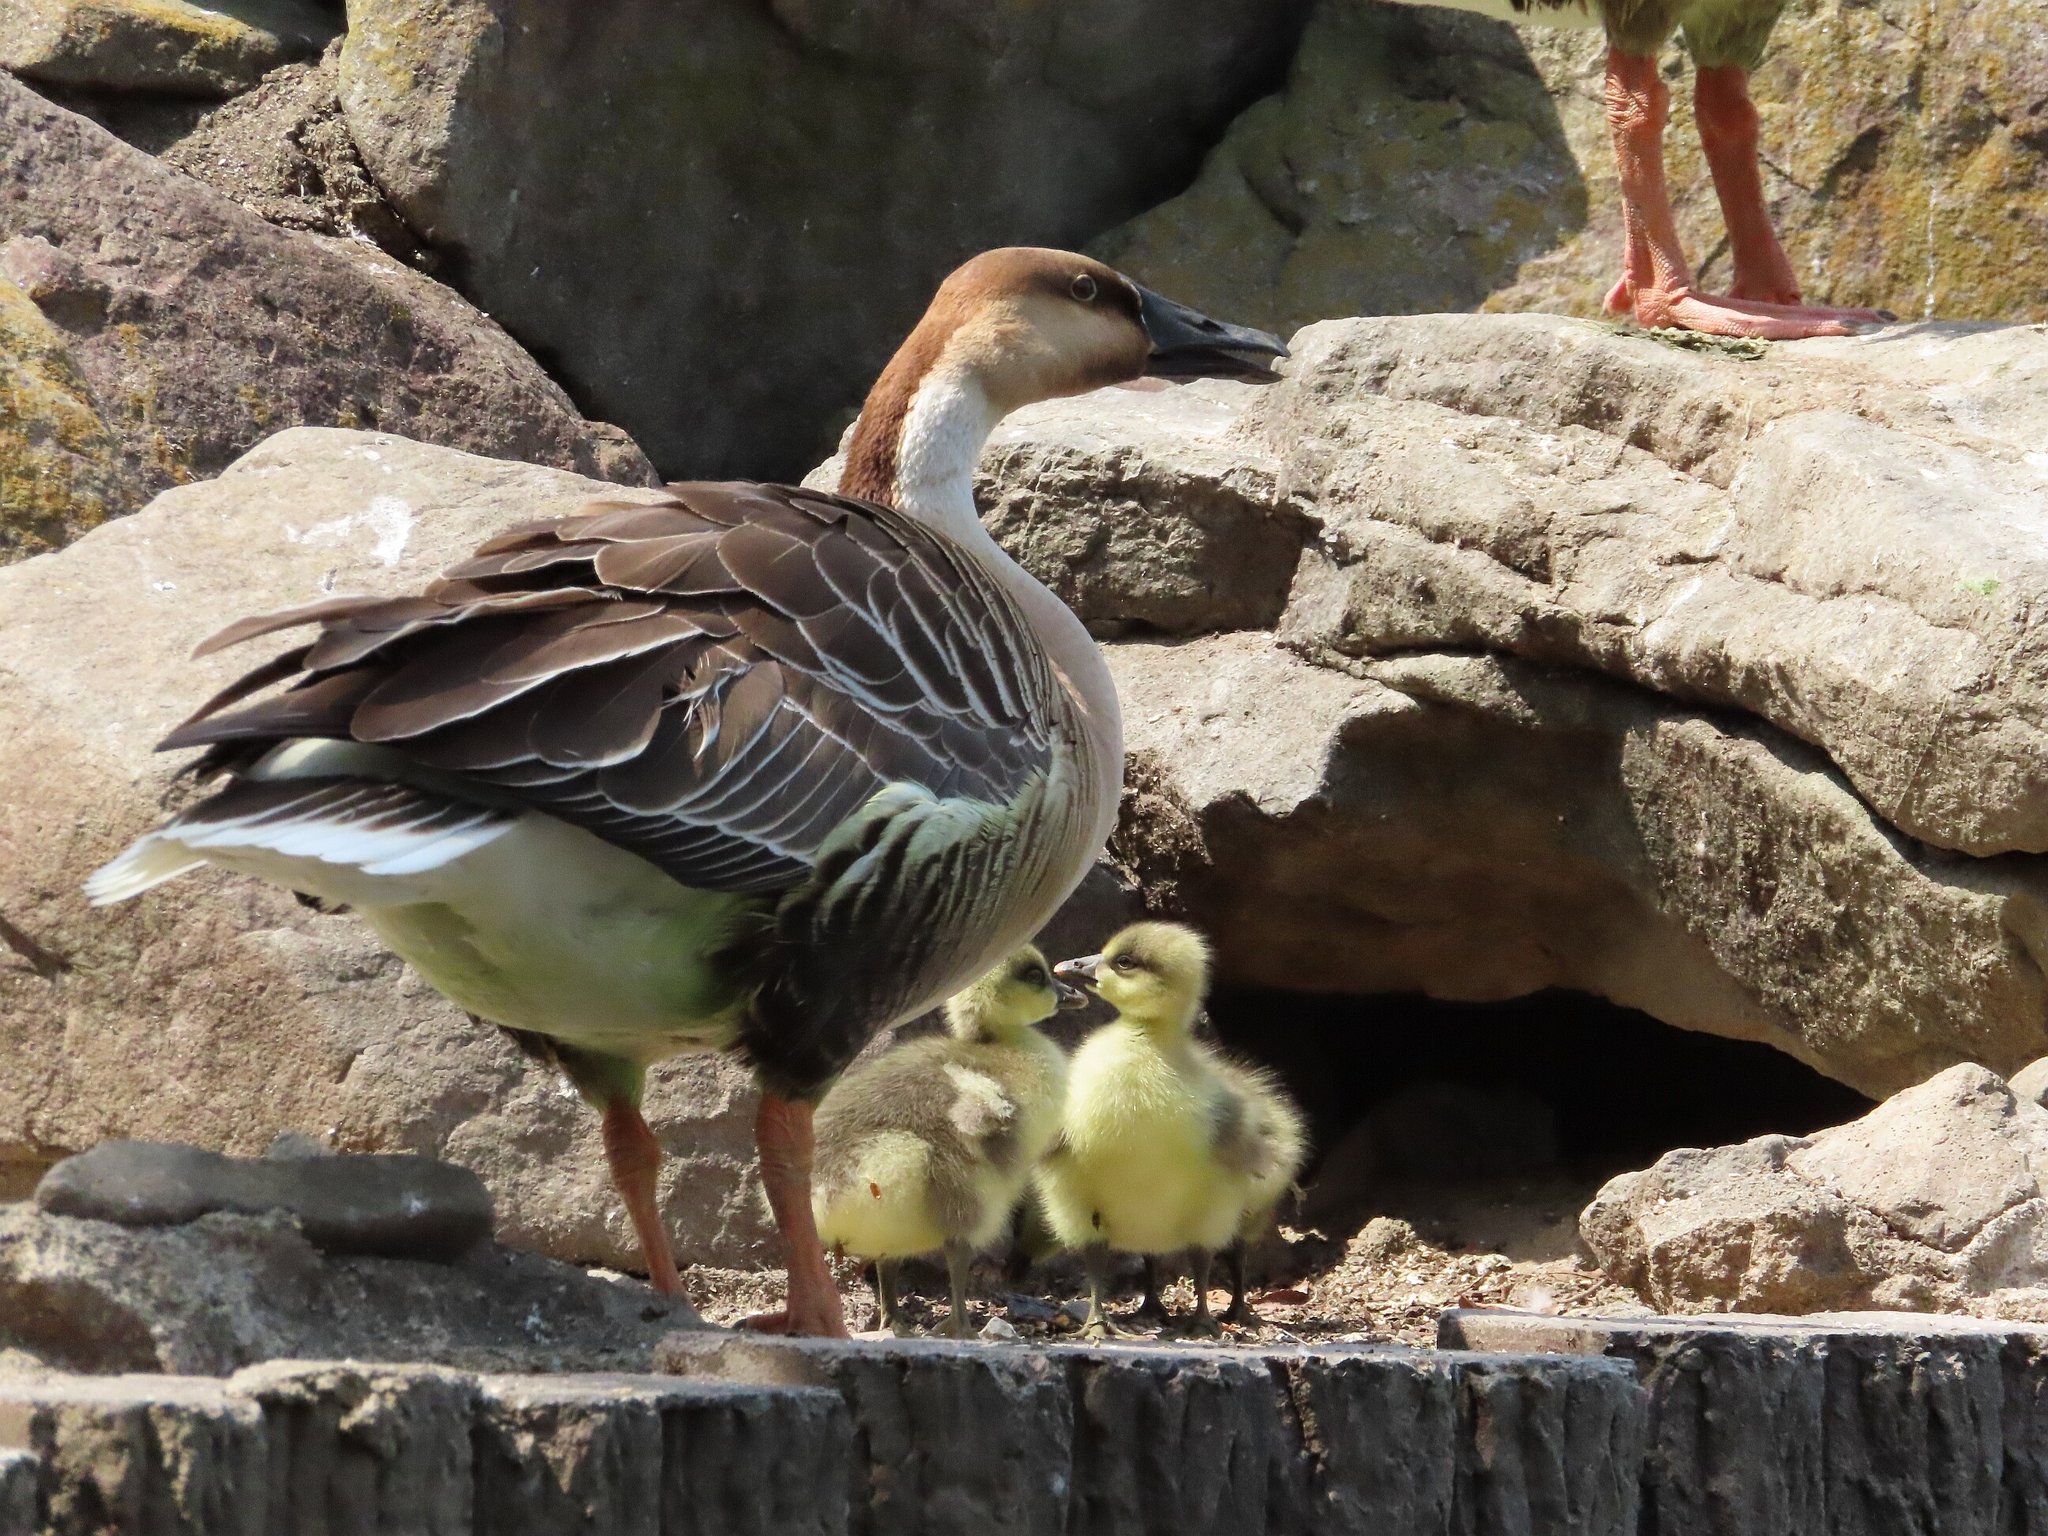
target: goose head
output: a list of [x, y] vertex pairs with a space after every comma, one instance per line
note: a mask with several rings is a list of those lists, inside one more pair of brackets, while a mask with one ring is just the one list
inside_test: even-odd
[[1087, 1002], [1084, 992], [1057, 979], [1044, 956], [1035, 946], [1026, 945], [945, 1003], [947, 1023], [954, 1036], [967, 1041], [1008, 1039], [1051, 1016], [1056, 1010], [1082, 1007]]
[[1100, 954], [1061, 962], [1055, 969], [1057, 979], [1086, 985], [1116, 1008], [1121, 1017], [1152, 1031], [1174, 1036], [1188, 1030], [1206, 994], [1210, 965], [1209, 945], [1197, 931], [1178, 924], [1147, 922], [1128, 926], [1113, 936]]
[[1100, 261], [1064, 250], [1020, 247], [986, 251], [947, 276], [925, 314], [874, 384], [850, 442], [842, 492], [934, 515], [972, 514], [971, 476], [983, 442], [998, 419], [1022, 406], [1148, 376], [1176, 379], [1219, 377], [1261, 382], [1276, 378], [1270, 364], [1288, 354], [1280, 339], [1265, 332], [1217, 321], [1138, 284]]

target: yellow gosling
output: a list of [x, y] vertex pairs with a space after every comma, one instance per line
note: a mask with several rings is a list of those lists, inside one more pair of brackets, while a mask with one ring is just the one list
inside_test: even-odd
[[1212, 1254], [1234, 1242], [1262, 1199], [1270, 1205], [1293, 1174], [1277, 1172], [1286, 1159], [1278, 1127], [1249, 1092], [1246, 1071], [1192, 1038], [1190, 1031], [1207, 990], [1209, 949], [1199, 934], [1178, 924], [1134, 924], [1115, 935], [1099, 955], [1064, 962], [1055, 970], [1062, 979], [1083, 981], [1118, 1009], [1118, 1018], [1083, 1040], [1070, 1065], [1066, 1110], [1061, 1130], [1036, 1178], [1046, 1220], [1061, 1242], [1084, 1252], [1091, 1296], [1083, 1336], [1102, 1337], [1117, 1333], [1103, 1307], [1111, 1251], [1153, 1256], [1191, 1250], [1197, 1300], [1193, 1331], [1218, 1332], [1206, 1298]]
[[818, 1106], [812, 1206], [823, 1244], [874, 1262], [881, 1326], [903, 1331], [892, 1271], [895, 1260], [939, 1252], [947, 1263], [952, 1307], [949, 1330], [957, 1338], [968, 1334], [967, 1261], [1004, 1231], [1036, 1164], [1059, 1128], [1067, 1068], [1064, 1051], [1034, 1027], [1061, 1006], [1081, 1006], [1083, 995], [1056, 981], [1042, 953], [1028, 945], [946, 1003], [949, 1034], [908, 1041], [842, 1077]]

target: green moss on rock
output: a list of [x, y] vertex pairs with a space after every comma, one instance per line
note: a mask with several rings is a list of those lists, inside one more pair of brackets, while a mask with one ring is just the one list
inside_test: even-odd
[[91, 391], [70, 352], [64, 333], [53, 326], [21, 288], [0, 278], [0, 562], [60, 546], [125, 508], [120, 499], [126, 479], [118, 443], [93, 403]]

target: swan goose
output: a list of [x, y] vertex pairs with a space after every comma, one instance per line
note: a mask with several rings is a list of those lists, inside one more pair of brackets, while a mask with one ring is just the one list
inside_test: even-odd
[[1028, 944], [945, 1004], [948, 1033], [906, 1041], [839, 1078], [817, 1107], [813, 1206], [823, 1244], [874, 1262], [880, 1325], [899, 1326], [892, 1270], [897, 1259], [939, 1252], [946, 1259], [952, 1308], [949, 1333], [967, 1336], [967, 1262], [1005, 1229], [1034, 1167], [1058, 1129], [1066, 1079], [1066, 1053], [1035, 1026], [1059, 1009], [1084, 1006], [1085, 994], [1056, 980], [1042, 952]]
[[1194, 1331], [1216, 1332], [1207, 1297], [1212, 1256], [1234, 1243], [1273, 1185], [1286, 1151], [1244, 1090], [1244, 1071], [1191, 1036], [1208, 985], [1209, 951], [1200, 935], [1180, 925], [1145, 921], [1117, 932], [1098, 955], [1063, 962], [1054, 969], [1060, 979], [1084, 983], [1118, 1009], [1118, 1018], [1084, 1038], [1070, 1060], [1066, 1106], [1059, 1133], [1035, 1180], [1045, 1220], [1059, 1241], [1083, 1252], [1091, 1297], [1082, 1332], [1091, 1338], [1115, 1334], [1104, 1307], [1110, 1253], [1119, 1250], [1149, 1256], [1191, 1250], [1196, 1299]]
[[[1747, 86], [1787, 0], [1403, 0], [1474, 12], [1505, 20], [1603, 28], [1609, 46], [1605, 64], [1605, 107], [1620, 179], [1625, 241], [1623, 273], [1604, 298], [1605, 312], [1650, 327], [1677, 328], [1718, 335], [1777, 340], [1843, 334], [1896, 318], [1886, 311], [1806, 305], [1765, 203], [1758, 148], [1758, 115]], [[1695, 65], [1694, 117], [1727, 228], [1733, 273], [1728, 295], [1700, 294], [1679, 240], [1665, 177], [1663, 139], [1670, 104], [1657, 56], [1680, 29]]]
[[88, 897], [111, 903], [209, 863], [348, 905], [427, 980], [472, 1014], [543, 1041], [601, 1117], [605, 1153], [657, 1290], [682, 1289], [656, 1203], [659, 1146], [638, 1108], [648, 1065], [686, 1050], [731, 1050], [751, 1063], [764, 1090], [755, 1127], [763, 1180], [788, 1259], [787, 1306], [756, 1327], [843, 1337], [845, 1324], [810, 1209], [813, 1103], [878, 1028], [914, 1016], [981, 974], [1038, 928], [1088, 869], [1116, 816], [1123, 749], [1109, 672], [1078, 619], [998, 547], [976, 518], [971, 478], [985, 435], [1011, 409], [1141, 376], [1270, 378], [1277, 338], [1209, 320], [1078, 254], [1014, 247], [977, 256], [952, 273], [871, 391], [853, 433], [841, 496], [755, 483], [675, 483], [663, 501], [605, 502], [507, 529], [414, 596], [335, 598], [229, 625], [201, 652], [300, 626], [315, 634], [207, 701], [159, 749], [205, 748], [195, 768], [220, 786], [92, 875]]

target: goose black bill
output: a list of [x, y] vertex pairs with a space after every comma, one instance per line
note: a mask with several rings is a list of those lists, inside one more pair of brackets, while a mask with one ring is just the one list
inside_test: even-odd
[[1290, 355], [1279, 337], [1257, 329], [1223, 323], [1135, 283], [1140, 299], [1140, 320], [1153, 346], [1145, 371], [1148, 376], [1172, 379], [1214, 377], [1253, 382], [1270, 382], [1278, 378], [1270, 363]]

